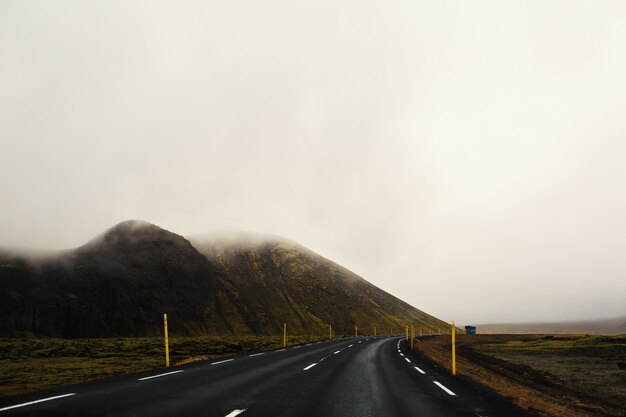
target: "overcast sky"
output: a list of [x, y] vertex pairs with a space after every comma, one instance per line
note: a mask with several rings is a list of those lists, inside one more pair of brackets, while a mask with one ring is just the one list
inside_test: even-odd
[[385, 290], [442, 319], [466, 323], [594, 318], [626, 314], [626, 2], [620, 1], [266, 1], [0, 1], [0, 245], [51, 248], [75, 247], [124, 219], [144, 219], [183, 236], [228, 228], [286, 236], [349, 268]]

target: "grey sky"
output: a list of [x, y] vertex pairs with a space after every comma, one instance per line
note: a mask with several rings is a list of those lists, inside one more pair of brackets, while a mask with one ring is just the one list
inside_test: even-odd
[[480, 322], [580, 319], [626, 314], [626, 5], [621, 1], [389, 1], [385, 2], [343, 1], [46, 1], [0, 1], [0, 245], [57, 248], [78, 246], [117, 222], [132, 218], [143, 219], [184, 235], [228, 228], [283, 235], [349, 268], [380, 287], [445, 320]]

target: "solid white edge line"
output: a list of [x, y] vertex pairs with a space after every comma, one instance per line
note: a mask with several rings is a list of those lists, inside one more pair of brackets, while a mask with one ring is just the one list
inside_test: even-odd
[[410, 359], [406, 358], [404, 359], [409, 363], [411, 363]]
[[300, 345], [298, 346], [294, 346], [293, 349], [297, 348], [301, 348], [303, 346]]
[[15, 405], [2, 408], [0, 408], [0, 412], [13, 409], [27, 406], [39, 403], [53, 400], [71, 396], [75, 395], [77, 393], [70, 393], [68, 394], [67, 394], [41, 399], [25, 403]]
[[266, 353], [262, 352], [260, 353], [250, 354], [249, 357], [259, 356], [264, 354]]
[[456, 396], [456, 394], [443, 385], [437, 381], [433, 381], [433, 383], [440, 387], [443, 390], [447, 393], [452, 396]]
[[232, 411], [232, 412], [225, 416], [226, 417], [234, 417], [246, 411], [246, 409], [236, 409]]
[[165, 376], [182, 372], [184, 372], [184, 370], [176, 370], [178, 371], [174, 371], [156, 375], [151, 376], [142, 378], [139, 378], [138, 381], [142, 381]]
[[317, 365], [317, 363], [314, 363], [308, 366], [303, 369], [304, 371], [308, 370]]
[[423, 370], [416, 366], [414, 366], [415, 369], [422, 374], [426, 374]]
[[210, 365], [214, 365], [228, 362], [235, 360], [233, 359], [226, 359], [228, 360], [224, 360], [211, 363]]
[[282, 349], [280, 349], [275, 352], [278, 352], [284, 351], [287, 349], [284, 348]]

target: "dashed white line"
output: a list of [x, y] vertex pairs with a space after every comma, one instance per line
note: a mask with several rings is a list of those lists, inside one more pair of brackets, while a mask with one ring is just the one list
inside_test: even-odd
[[246, 409], [240, 409], [242, 410], [236, 409], [232, 411], [232, 412], [225, 416], [226, 417], [234, 417], [246, 411]]
[[77, 393], [70, 393], [68, 394], [67, 394], [51, 397], [41, 399], [33, 401], [15, 405], [2, 408], [0, 408], [0, 412], [13, 409], [27, 406], [39, 403], [58, 399], [75, 395]]
[[317, 363], [314, 363], [304, 368], [303, 369], [304, 371], [308, 370], [317, 365]]
[[400, 356], [404, 357], [404, 354], [402, 353], [400, 353]]
[[275, 352], [278, 352], [284, 351], [287, 349], [284, 348], [282, 349], [280, 349]]
[[410, 359], [406, 358], [404, 359], [409, 363], [411, 363]]
[[426, 374], [423, 370], [416, 366], [414, 368], [419, 372], [422, 374]]
[[359, 344], [363, 342], [361, 341], [358, 342]]
[[298, 346], [294, 346], [293, 349], [299, 348], [303, 347], [300, 345]]
[[259, 356], [264, 354], [264, 352], [259, 353], [251, 354], [250, 353], [249, 357]]
[[448, 394], [452, 396], [456, 396], [456, 394], [443, 385], [437, 381], [433, 381], [433, 383], [440, 387], [443, 390]]
[[184, 371], [182, 370], [176, 370], [178, 371], [174, 371], [166, 373], [156, 375], [142, 378], [137, 379], [140, 381], [148, 380], [150, 379], [157, 378], [169, 375], [179, 373]]
[[235, 360], [233, 359], [226, 359], [228, 360], [224, 360], [211, 363], [210, 365], [214, 365], [228, 362]]
[[347, 347], [349, 348], [355, 346], [352, 344]]
[[340, 350], [334, 352], [335, 355], [340, 353], [342, 351]]

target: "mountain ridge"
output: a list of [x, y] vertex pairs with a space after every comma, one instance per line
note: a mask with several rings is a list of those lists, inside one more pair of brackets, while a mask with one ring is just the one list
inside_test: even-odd
[[167, 311], [173, 335], [250, 334], [278, 334], [286, 321], [292, 334], [325, 334], [329, 323], [338, 333], [351, 334], [356, 324], [370, 334], [376, 325], [379, 332], [401, 332], [406, 324], [413, 323], [440, 329], [447, 324], [391, 295], [343, 267], [292, 241], [275, 236], [270, 238], [255, 233], [256, 239], [237, 239], [226, 242], [197, 237], [186, 238], [147, 222], [134, 220], [120, 223], [75, 249], [39, 259], [0, 251], [0, 337], [40, 336], [65, 337], [150, 336], [161, 334], [162, 313]]
[[626, 334], [626, 316], [616, 316], [607, 318], [583, 320], [540, 322], [497, 323], [492, 323], [478, 324], [477, 327], [480, 333], [487, 334], [496, 334], [500, 333], [517, 334], [596, 334], [610, 335]]

